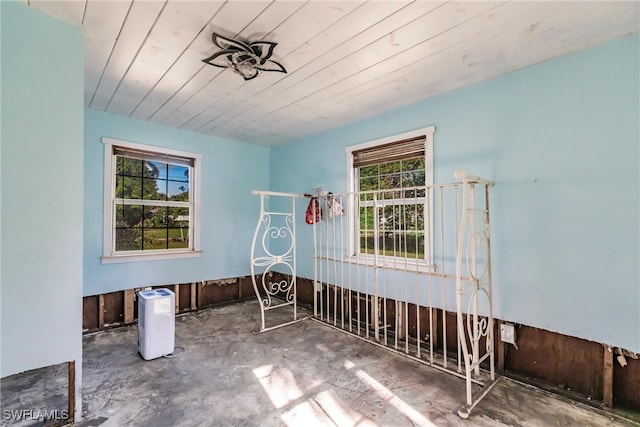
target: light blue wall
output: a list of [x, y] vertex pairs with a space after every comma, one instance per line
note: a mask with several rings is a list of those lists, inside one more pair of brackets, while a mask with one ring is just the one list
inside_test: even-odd
[[[453, 181], [456, 168], [496, 181], [491, 196], [492, 248], [496, 317], [570, 335], [640, 351], [639, 220], [639, 140], [639, 37], [635, 35], [519, 71], [485, 83], [450, 93], [377, 117], [274, 148], [271, 154], [271, 189], [277, 191], [308, 192], [319, 186], [337, 192], [346, 190], [345, 146], [432, 125], [436, 126], [434, 149], [436, 183]], [[302, 261], [303, 253], [298, 264], [300, 276], [312, 277], [311, 264]], [[301, 229], [299, 237], [308, 241], [299, 243], [302, 252], [310, 244], [310, 230]]]
[[2, 314], [1, 347], [2, 358], [1, 377], [18, 372], [73, 360], [77, 363], [76, 379], [81, 385], [82, 325], [83, 121], [83, 35], [80, 27], [58, 21], [16, 2], [1, 2], [2, 84], [1, 208], [2, 212], [2, 257], [1, 288]]
[[[269, 187], [269, 152], [268, 148], [171, 128], [112, 114], [86, 109], [85, 114], [85, 131], [84, 162], [85, 167], [84, 208], [84, 296], [149, 285], [164, 285], [250, 275], [250, 246], [253, 230], [258, 219], [259, 209], [259, 199], [251, 194], [252, 189]], [[202, 256], [197, 258], [101, 265], [103, 230], [103, 177], [104, 147], [101, 137], [106, 137], [171, 148], [202, 154], [201, 235]]]

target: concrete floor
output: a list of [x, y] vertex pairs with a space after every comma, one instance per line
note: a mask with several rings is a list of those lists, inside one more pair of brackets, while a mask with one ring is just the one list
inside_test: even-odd
[[[501, 380], [475, 409], [468, 420], [460, 419], [455, 412], [464, 398], [464, 380], [387, 351], [310, 320], [262, 334], [252, 334], [258, 329], [260, 316], [257, 302], [244, 302], [178, 317], [176, 321], [176, 345], [185, 347], [187, 351], [177, 357], [145, 361], [137, 354], [137, 327], [125, 327], [84, 337], [83, 374], [83, 419], [79, 426], [348, 426], [630, 426], [631, 422], [505, 379]], [[29, 388], [32, 383], [6, 385], [3, 380], [3, 409], [23, 404], [30, 399], [25, 393], [39, 394], [44, 390]], [[58, 379], [46, 382], [52, 390]]]

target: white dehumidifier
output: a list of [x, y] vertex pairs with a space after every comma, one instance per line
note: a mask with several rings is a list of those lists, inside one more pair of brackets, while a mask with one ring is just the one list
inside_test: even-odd
[[155, 289], [138, 292], [138, 346], [141, 356], [146, 360], [154, 359], [174, 352], [175, 338], [175, 294], [171, 291], [167, 289]]

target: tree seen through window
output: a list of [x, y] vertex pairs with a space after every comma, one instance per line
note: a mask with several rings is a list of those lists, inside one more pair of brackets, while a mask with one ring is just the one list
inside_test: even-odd
[[[377, 245], [378, 254], [383, 255], [423, 259], [425, 246], [425, 157], [418, 157], [358, 167], [357, 173], [360, 194], [360, 253], [375, 254]], [[376, 221], [378, 226], [376, 236]]]
[[120, 156], [116, 156], [115, 208], [116, 212], [115, 231], [116, 251], [138, 251], [164, 249], [189, 248], [189, 207], [179, 202], [190, 202], [190, 186], [189, 167], [165, 162]]

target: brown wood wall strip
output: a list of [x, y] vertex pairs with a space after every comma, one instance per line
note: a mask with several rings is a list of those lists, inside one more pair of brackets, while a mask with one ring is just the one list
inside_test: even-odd
[[98, 329], [98, 323], [99, 309], [98, 296], [97, 295], [93, 296], [87, 296], [83, 298], [83, 331], [86, 332], [93, 331]]
[[233, 301], [239, 299], [237, 298], [238, 292], [237, 287], [239, 287], [239, 283], [237, 281], [234, 283], [229, 283], [217, 286], [213, 286], [214, 292], [213, 294], [214, 298], [213, 303], [216, 304]]
[[212, 287], [208, 281], [204, 281], [199, 284], [198, 288], [197, 297], [198, 301], [197, 302], [198, 309], [202, 309], [211, 306], [213, 301], [212, 292]]
[[67, 402], [68, 418], [64, 419], [61, 419], [50, 424], [45, 421], [45, 425], [52, 427], [60, 427], [69, 425], [74, 423], [75, 419], [76, 396], [75, 395], [75, 361], [66, 362], [68, 373], [68, 396]]
[[122, 291], [108, 293], [103, 295], [104, 307], [104, 325], [107, 326], [115, 325], [124, 323], [125, 301], [125, 292]]
[[504, 373], [505, 369], [505, 343], [501, 340], [500, 331], [500, 322], [496, 321], [494, 323], [494, 342], [496, 346], [496, 369], [498, 373]]
[[180, 285], [178, 284], [172, 286], [173, 288], [174, 295], [175, 301], [175, 313], [179, 313], [180, 311], [180, 291], [179, 293]]
[[[296, 282], [296, 290], [298, 298], [298, 302], [309, 306], [313, 309], [314, 295], [314, 290], [313, 281], [309, 279], [298, 278]], [[255, 295], [255, 291], [253, 287], [252, 278], [248, 277], [245, 282], [248, 290], [244, 292], [247, 296], [251, 296]]]
[[98, 307], [98, 328], [100, 329], [104, 328], [104, 323], [105, 325], [104, 318], [105, 308], [104, 299], [104, 295], [102, 294], [98, 296], [98, 302], [99, 300]]
[[69, 423], [73, 423], [75, 419], [76, 399], [75, 392], [76, 388], [75, 369], [75, 361], [69, 361], [68, 364], [68, 397]]
[[134, 307], [135, 291], [132, 289], [124, 291], [124, 316], [123, 323], [128, 324], [134, 323]]
[[191, 311], [191, 283], [187, 284], [180, 284], [178, 287], [178, 292], [176, 295], [178, 307], [178, 312], [182, 312]]
[[196, 296], [196, 308], [199, 309], [203, 308], [204, 286], [206, 282], [199, 282], [197, 283]]
[[437, 344], [440, 340], [440, 336], [437, 325], [441, 322], [441, 310], [437, 309], [431, 309], [431, 316], [429, 322], [426, 326], [427, 330], [431, 329], [433, 335], [430, 339], [434, 344], [434, 348], [437, 348]]
[[506, 346], [505, 363], [505, 370], [538, 379], [556, 387], [581, 394], [591, 399], [602, 401], [603, 383], [603, 357], [602, 344], [582, 339], [523, 325], [517, 325], [518, 350], [511, 346]]
[[191, 283], [191, 310], [195, 310], [197, 307], [197, 294], [196, 283]]
[[631, 356], [627, 355], [622, 359], [618, 353], [614, 353], [613, 368], [613, 401], [614, 407], [618, 407], [640, 411], [640, 358], [635, 359]]
[[612, 348], [607, 346], [603, 346], [604, 355], [603, 372], [603, 406], [611, 408], [613, 405], [613, 353]]

